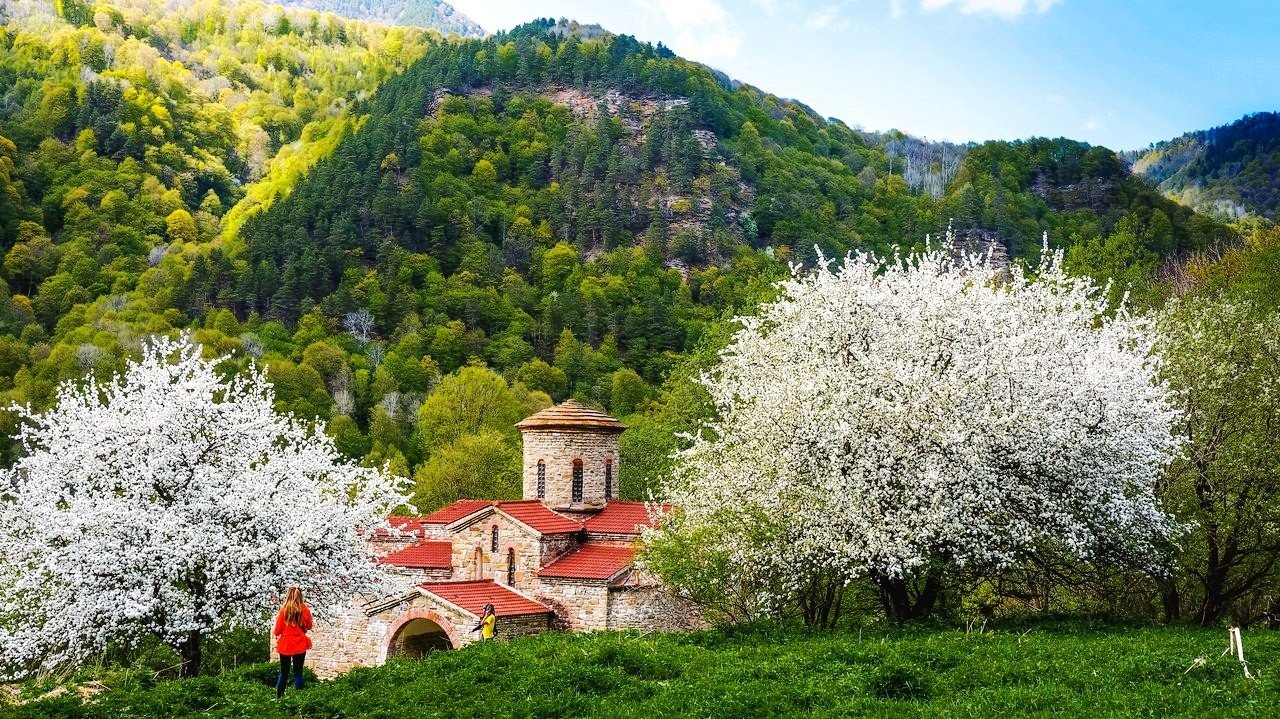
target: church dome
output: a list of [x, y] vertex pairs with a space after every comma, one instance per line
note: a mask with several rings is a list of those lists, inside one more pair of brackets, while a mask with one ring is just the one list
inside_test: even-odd
[[535, 413], [514, 425], [522, 431], [562, 429], [575, 430], [590, 430], [621, 433], [628, 426], [604, 413], [586, 406], [571, 399], [562, 403]]

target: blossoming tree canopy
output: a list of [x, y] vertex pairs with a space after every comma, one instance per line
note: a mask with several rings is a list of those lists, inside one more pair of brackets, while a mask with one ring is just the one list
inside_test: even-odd
[[1034, 275], [975, 256], [960, 260], [937, 250], [885, 263], [865, 255], [852, 256], [836, 269], [827, 264], [782, 284], [783, 296], [743, 323], [715, 370], [703, 379], [718, 415], [684, 450], [665, 492], [682, 510], [671, 529], [718, 537], [731, 566], [798, 591], [818, 573], [849, 579], [868, 576], [889, 589], [938, 565], [1002, 567], [1046, 546], [1088, 559], [1110, 549], [1150, 560], [1158, 543], [1173, 530], [1152, 489], [1179, 447], [1168, 390], [1158, 379], [1151, 323], [1122, 310], [1109, 314], [1105, 289], [1063, 272], [1060, 254], [1050, 253]]
[[55, 666], [80, 659], [114, 642], [130, 643], [154, 634], [181, 651], [187, 675], [199, 670], [201, 637], [240, 624], [264, 621], [287, 586], [298, 585], [318, 608], [373, 588], [380, 578], [359, 534], [384, 522], [389, 510], [406, 501], [402, 481], [342, 460], [321, 428], [274, 413], [272, 392], [263, 372], [255, 370], [225, 380], [185, 337], [177, 340], [158, 339], [144, 348], [141, 359], [114, 378], [61, 386], [54, 409], [43, 415], [16, 407], [25, 420], [17, 438], [25, 452], [0, 486], [0, 658], [11, 675], [36, 666]]

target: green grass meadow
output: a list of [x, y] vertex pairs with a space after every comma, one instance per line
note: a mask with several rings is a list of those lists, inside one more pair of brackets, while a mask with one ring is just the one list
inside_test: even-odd
[[217, 676], [155, 682], [145, 672], [121, 673], [87, 703], [71, 695], [0, 708], [0, 715], [24, 718], [273, 717], [411, 719], [426, 717], [851, 717], [1280, 717], [1280, 632], [1245, 631], [1246, 654], [1257, 681], [1244, 680], [1239, 663], [1221, 655], [1228, 642], [1225, 629], [1164, 628], [1065, 621], [1003, 626], [981, 633], [925, 627], [858, 629], [824, 633], [791, 626], [768, 625], [688, 634], [549, 634], [434, 654], [423, 660], [358, 670], [274, 700], [275, 667], [263, 664], [240, 667]]

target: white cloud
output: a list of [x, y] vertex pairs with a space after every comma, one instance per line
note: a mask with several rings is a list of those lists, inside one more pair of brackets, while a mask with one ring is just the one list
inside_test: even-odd
[[661, 17], [675, 31], [667, 45], [680, 55], [703, 61], [736, 57], [743, 42], [741, 34], [729, 13], [715, 0], [636, 0], [635, 5], [645, 11]]
[[723, 7], [715, 0], [642, 0], [636, 4], [651, 10], [660, 12], [669, 23], [678, 27], [686, 26], [719, 24], [725, 21], [727, 14]]
[[742, 44], [742, 36], [726, 31], [714, 31], [704, 34], [685, 31], [679, 34], [671, 44], [672, 49], [681, 55], [706, 61], [717, 58], [729, 58], [736, 57]]
[[1082, 125], [1082, 129], [1086, 131], [1094, 131], [1106, 128], [1108, 120], [1114, 116], [1114, 112], [1109, 110], [1100, 115], [1095, 114], [1088, 117]]
[[903, 13], [903, 9], [902, 0], [890, 0], [890, 14], [892, 19], [899, 19]]
[[925, 11], [936, 11], [953, 5], [961, 12], [965, 14], [992, 14], [1007, 19], [1012, 19], [1031, 11], [1038, 13], [1043, 13], [1062, 0], [922, 0], [921, 5]]
[[835, 5], [828, 5], [810, 14], [804, 22], [804, 27], [813, 30], [831, 29], [836, 30], [847, 28], [850, 24], [848, 20], [839, 20], [839, 7]]

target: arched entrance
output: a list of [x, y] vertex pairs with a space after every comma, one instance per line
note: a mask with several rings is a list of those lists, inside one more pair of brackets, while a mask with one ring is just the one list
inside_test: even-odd
[[387, 659], [398, 658], [417, 659], [432, 651], [452, 649], [452, 644], [446, 630], [437, 622], [424, 617], [416, 617], [404, 622], [394, 631], [388, 644]]

